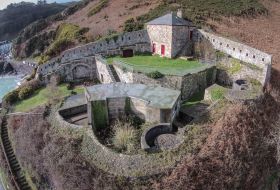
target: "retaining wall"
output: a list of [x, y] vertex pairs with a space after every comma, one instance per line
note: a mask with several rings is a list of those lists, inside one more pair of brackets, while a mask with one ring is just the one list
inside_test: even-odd
[[[82, 61], [87, 59], [96, 55], [96, 54], [107, 55], [116, 55], [121, 54], [122, 50], [131, 49], [135, 52], [151, 52], [150, 38], [146, 30], [141, 30], [139, 31], [131, 32], [127, 33], [107, 39], [101, 40], [84, 45], [73, 48], [65, 51], [58, 57], [54, 58], [45, 64], [39, 66], [37, 71], [37, 75], [46, 76], [44, 75], [49, 75], [58, 71], [59, 70], [63, 70], [67, 64], [73, 64], [77, 61], [84, 62]], [[91, 64], [95, 64], [95, 62], [91, 62]]]
[[[260, 77], [256, 78], [258, 80], [263, 84], [261, 85], [266, 85], [269, 80], [270, 80], [271, 72], [272, 56], [268, 54], [256, 49], [238, 42], [232, 41], [232, 40], [209, 33], [202, 30], [196, 30], [196, 38], [197, 42], [198, 42], [205, 39], [209, 41], [213, 46], [216, 50], [218, 50], [244, 62], [251, 64], [262, 69], [262, 72]], [[256, 76], [258, 75], [256, 74], [252, 74]]]
[[117, 73], [120, 78], [121, 82], [130, 83], [136, 83], [150, 85], [158, 85], [163, 87], [181, 91], [181, 96], [183, 100], [185, 100], [189, 98], [194, 94], [202, 90], [215, 83], [216, 79], [216, 69], [214, 66], [212, 67], [196, 73], [190, 74], [188, 74], [184, 76], [178, 76], [166, 75], [163, 77], [159, 79], [154, 79], [150, 78], [144, 74], [143, 73], [135, 72], [127, 70], [116, 64], [114, 64], [114, 67]]

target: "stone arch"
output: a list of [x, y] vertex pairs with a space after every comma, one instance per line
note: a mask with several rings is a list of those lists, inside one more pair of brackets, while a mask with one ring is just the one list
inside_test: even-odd
[[91, 71], [90, 66], [89, 66], [86, 64], [78, 64], [74, 66], [73, 66], [71, 70], [73, 78], [73, 80], [89, 79], [91, 78]]

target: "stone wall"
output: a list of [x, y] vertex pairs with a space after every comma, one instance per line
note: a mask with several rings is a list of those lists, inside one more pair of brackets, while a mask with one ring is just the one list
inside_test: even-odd
[[116, 82], [113, 76], [113, 74], [112, 74], [108, 64], [107, 64], [106, 60], [105, 60], [98, 56], [96, 56], [96, 63], [97, 71], [96, 75], [100, 82], [104, 84], [109, 83]]
[[[217, 82], [222, 85], [231, 86], [232, 86], [233, 82], [239, 79], [246, 79], [250, 78], [255, 79], [261, 82], [265, 80], [265, 78], [267, 70], [265, 70], [265, 68], [256, 67], [250, 64], [245, 64], [247, 63], [241, 62], [239, 63], [236, 59], [225, 57], [219, 61], [219, 65], [217, 73]], [[238, 70], [236, 71], [235, 72], [233, 68], [237, 66], [235, 65], [238, 64]]]
[[126, 111], [125, 109], [126, 107], [126, 97], [120, 97], [118, 98], [108, 98], [107, 101], [108, 109], [109, 119], [117, 119], [124, 115]]
[[190, 46], [192, 42], [190, 38], [190, 28], [186, 26], [173, 26], [172, 31], [172, 57], [176, 57], [182, 50], [182, 49], [186, 49], [187, 51], [183, 53], [186, 54], [190, 54], [192, 53], [188, 51], [192, 51], [188, 48]]
[[[67, 68], [63, 69], [68, 65], [75, 64], [78, 62], [84, 63], [90, 58], [92, 66], [88, 65], [92, 68], [95, 67], [95, 61], [93, 61], [95, 55], [99, 54], [104, 55], [118, 55], [122, 53], [122, 50], [131, 49], [135, 52], [151, 52], [150, 39], [146, 30], [141, 30], [139, 31], [131, 32], [127, 33], [107, 39], [101, 40], [84, 45], [73, 48], [65, 51], [58, 57], [54, 58], [47, 63], [39, 66], [37, 72], [37, 77], [41, 76], [44, 77], [51, 74], [58, 73], [64, 76], [69, 75], [70, 71]], [[70, 77], [69, 76], [69, 80], [74, 80], [74, 76]], [[95, 75], [96, 71], [91, 70]], [[81, 67], [79, 71], [84, 71]]]
[[155, 54], [161, 55], [161, 45], [164, 45], [165, 47], [165, 56], [171, 58], [172, 56], [172, 48], [171, 50], [172, 42], [172, 26], [160, 25], [148, 25], [147, 28], [148, 33], [151, 40], [151, 44], [155, 44]]
[[[206, 39], [207, 40], [212, 44], [215, 49], [227, 54], [237, 59], [242, 61], [253, 65], [262, 69], [261, 77], [255, 78], [258, 80], [263, 84], [261, 85], [266, 85], [267, 83], [270, 79], [270, 75], [272, 60], [272, 56], [268, 54], [256, 49], [238, 42], [233, 41], [229, 39], [218, 36], [214, 34], [209, 33], [202, 30], [197, 30], [196, 33], [196, 40], [199, 41]], [[257, 74], [254, 75], [257, 76]]]
[[186, 75], [181, 77], [182, 76], [176, 76], [166, 75], [163, 77], [159, 79], [154, 79], [150, 78], [143, 73], [136, 72], [127, 70], [125, 70], [118, 65], [114, 63], [114, 67], [121, 80], [121, 82], [130, 83], [136, 83], [150, 85], [158, 85], [163, 87], [181, 91], [181, 95], [183, 100], [187, 100], [189, 98], [195, 93], [203, 90], [216, 82], [216, 69], [214, 66], [206, 69], [200, 72], [195, 73]]

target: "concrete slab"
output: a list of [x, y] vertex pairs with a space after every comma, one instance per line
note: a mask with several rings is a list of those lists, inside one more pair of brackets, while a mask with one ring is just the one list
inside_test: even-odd
[[180, 96], [181, 92], [176, 90], [173, 90], [157, 86], [151, 86], [140, 84], [117, 83], [110, 83], [112, 84], [107, 84], [97, 85], [89, 87], [86, 87], [86, 91], [90, 96], [90, 101], [101, 100], [106, 100], [106, 98], [130, 97], [131, 97], [139, 99], [146, 101], [149, 106], [162, 109], [171, 109], [177, 101]]

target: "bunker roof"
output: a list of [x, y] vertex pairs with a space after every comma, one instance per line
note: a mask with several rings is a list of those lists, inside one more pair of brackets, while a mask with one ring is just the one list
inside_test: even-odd
[[195, 26], [192, 24], [193, 23], [177, 16], [174, 12], [170, 13], [155, 19], [147, 23], [149, 25], [161, 25], [178, 26]]
[[177, 101], [181, 93], [180, 91], [174, 90], [169, 89], [158, 86], [149, 86], [141, 84], [114, 83], [110, 83], [112, 84], [107, 84], [97, 85], [89, 87], [86, 87], [86, 92], [90, 97], [89, 101], [105, 100], [108, 98], [114, 98], [125, 97], [136, 98], [145, 101], [149, 106], [162, 109], [171, 109]]

